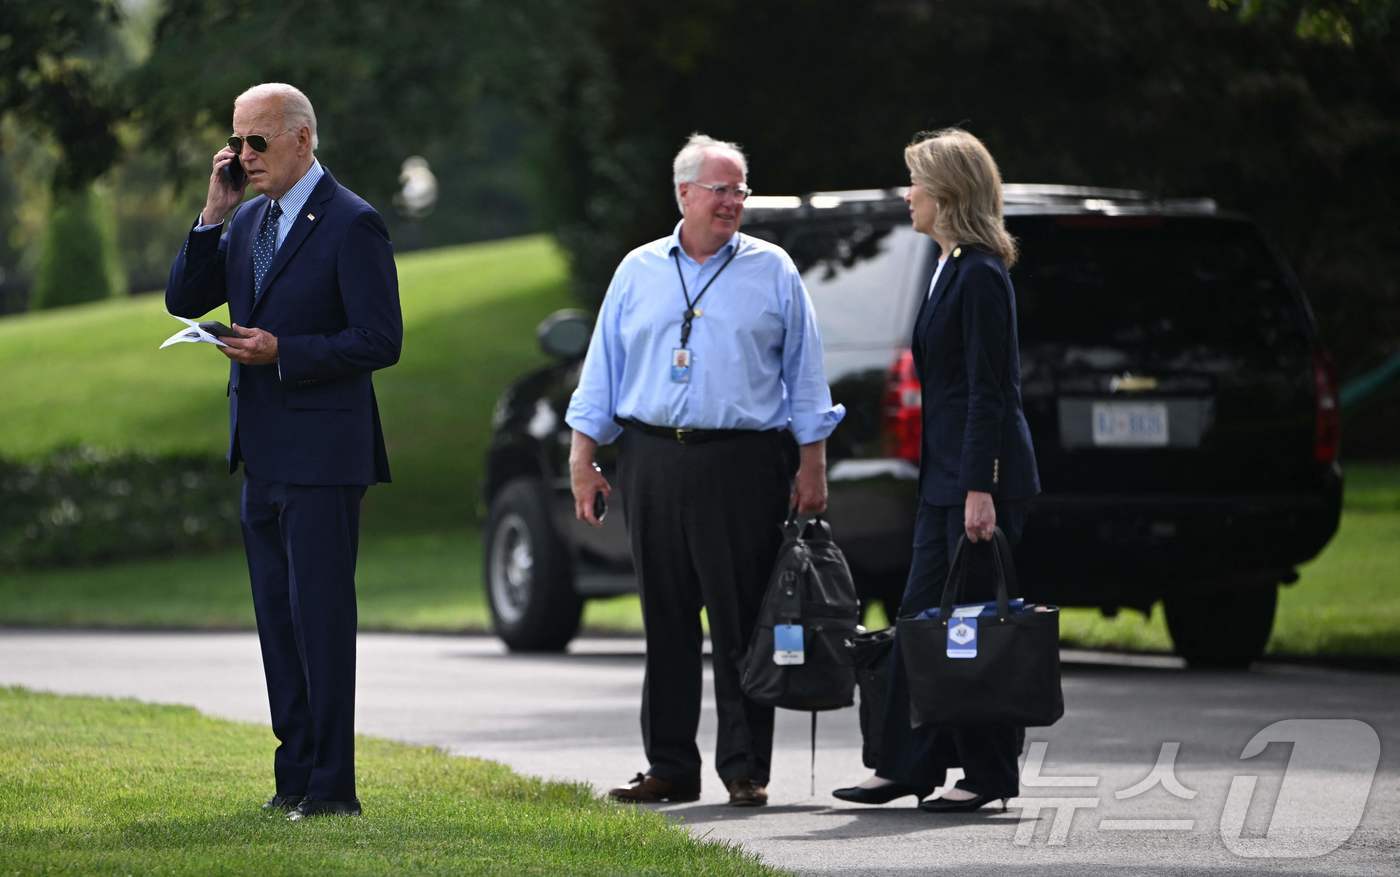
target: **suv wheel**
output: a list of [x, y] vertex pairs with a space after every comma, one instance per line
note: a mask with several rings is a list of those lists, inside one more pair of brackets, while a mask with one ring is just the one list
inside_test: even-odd
[[484, 582], [495, 631], [512, 651], [562, 651], [578, 630], [584, 602], [574, 592], [568, 552], [556, 533], [549, 517], [544, 486], [538, 480], [523, 478], [510, 481], [498, 492], [491, 505], [484, 543]]
[[1169, 594], [1164, 599], [1165, 619], [1177, 653], [1194, 669], [1244, 669], [1263, 654], [1271, 633], [1276, 610], [1278, 586], [1273, 583], [1225, 583], [1218, 591], [1185, 590]]

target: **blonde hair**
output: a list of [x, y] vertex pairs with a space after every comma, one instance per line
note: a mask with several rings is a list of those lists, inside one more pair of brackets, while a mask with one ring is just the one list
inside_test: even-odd
[[948, 128], [938, 131], [921, 133], [905, 149], [904, 156], [913, 184], [922, 187], [935, 198], [938, 207], [935, 229], [939, 235], [963, 244], [977, 245], [999, 256], [1008, 268], [1015, 263], [1018, 253], [1016, 242], [1004, 227], [1002, 183], [998, 167], [987, 149], [977, 137], [960, 128]]

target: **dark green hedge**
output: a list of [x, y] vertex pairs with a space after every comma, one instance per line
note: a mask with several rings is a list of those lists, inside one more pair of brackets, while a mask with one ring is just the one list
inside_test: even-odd
[[190, 455], [160, 456], [129, 453], [111, 454], [84, 447], [66, 447], [37, 462], [0, 461], [0, 569], [64, 566], [161, 555], [235, 544], [239, 541], [238, 500], [241, 480], [230, 477], [222, 459]]
[[30, 302], [30, 309], [37, 311], [104, 299], [124, 293], [124, 277], [115, 243], [112, 216], [104, 201], [89, 187], [80, 191], [55, 193]]

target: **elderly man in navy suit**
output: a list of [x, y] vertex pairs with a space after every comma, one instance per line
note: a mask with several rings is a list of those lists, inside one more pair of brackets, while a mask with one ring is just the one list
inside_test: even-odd
[[[236, 336], [224, 339], [230, 368], [230, 472], [244, 463], [241, 519], [277, 749], [274, 757], [275, 793], [262, 807], [297, 820], [323, 814], [360, 814], [354, 775], [354, 708], [357, 616], [354, 583], [361, 501], [368, 485], [391, 480], [371, 374], [398, 361], [403, 338], [394, 254], [383, 220], [370, 205], [335, 180], [316, 160], [317, 124], [310, 100], [290, 84], [256, 85], [236, 98], [228, 146], [213, 156], [206, 205], [174, 263], [166, 292], [166, 308], [176, 316], [197, 317], [227, 302]], [[247, 187], [259, 194], [240, 206]]]

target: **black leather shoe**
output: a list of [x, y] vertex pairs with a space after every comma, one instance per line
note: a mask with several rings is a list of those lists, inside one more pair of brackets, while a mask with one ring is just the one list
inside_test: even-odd
[[926, 797], [932, 790], [920, 790], [898, 783], [894, 783], [875, 788], [867, 788], [859, 786], [840, 788], [833, 791], [832, 795], [838, 799], [859, 804], [880, 805], [904, 796], [912, 795], [919, 799]]
[[992, 796], [978, 794], [973, 798], [965, 800], [952, 800], [942, 797], [919, 802], [918, 808], [922, 811], [932, 813], [958, 813], [975, 811], [994, 801], [999, 802], [1001, 811], [1006, 812], [1006, 799]]
[[742, 778], [726, 782], [726, 787], [729, 793], [729, 805], [740, 807], [750, 807], [763, 806], [768, 803], [768, 794], [765, 786], [746, 778]]
[[296, 808], [303, 801], [303, 796], [297, 795], [275, 795], [263, 804], [261, 809], [266, 812], [287, 812]]
[[351, 816], [358, 816], [362, 813], [360, 802], [353, 799], [349, 801], [327, 801], [305, 798], [288, 815], [289, 821], [299, 821], [318, 816], [330, 815]]

